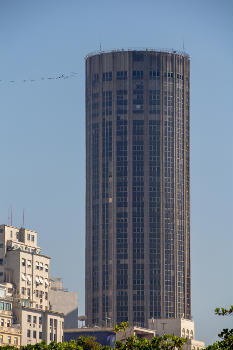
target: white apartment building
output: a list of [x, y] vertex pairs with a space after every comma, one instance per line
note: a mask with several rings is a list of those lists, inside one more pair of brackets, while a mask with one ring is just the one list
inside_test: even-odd
[[50, 257], [41, 254], [41, 250], [37, 243], [37, 233], [36, 231], [4, 225], [0, 225], [0, 283], [11, 285], [13, 302], [13, 312], [17, 321], [21, 326], [21, 330], [22, 336], [21, 341], [21, 345], [32, 344], [45, 340], [48, 344], [51, 340], [59, 342], [63, 340], [63, 334], [64, 320], [63, 315], [55, 310], [51, 311], [49, 303], [49, 271]]

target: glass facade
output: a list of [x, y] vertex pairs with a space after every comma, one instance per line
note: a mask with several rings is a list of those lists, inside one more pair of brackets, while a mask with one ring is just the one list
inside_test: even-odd
[[158, 52], [157, 51], [117, 51], [87, 56], [86, 62], [86, 255], [86, 305], [87, 323], [91, 326], [114, 325], [128, 320], [131, 324], [147, 327], [149, 318], [164, 318], [191, 317], [190, 300], [190, 168], [189, 146], [190, 104], [189, 100], [190, 62], [188, 55], [171, 52]]

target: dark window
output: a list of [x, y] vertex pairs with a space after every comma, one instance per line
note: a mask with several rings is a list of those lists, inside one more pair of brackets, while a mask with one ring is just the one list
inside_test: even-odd
[[127, 71], [118, 71], [116, 74], [116, 79], [119, 80], [126, 80], [127, 78]]
[[117, 90], [117, 102], [116, 100], [117, 108], [117, 114], [127, 114], [127, 106], [128, 102], [127, 97], [127, 90]]
[[104, 81], [112, 81], [112, 72], [105, 72], [104, 74], [103, 72], [102, 79]]
[[102, 112], [104, 116], [107, 115], [112, 115], [112, 91], [103, 91], [102, 96]]
[[160, 76], [160, 71], [151, 71], [150, 70], [149, 75], [150, 80], [158, 79]]
[[31, 337], [31, 332], [28, 328], [27, 333], [27, 337]]
[[36, 339], [36, 331], [34, 329], [33, 334], [33, 338]]
[[39, 339], [42, 339], [42, 332], [39, 332]]
[[142, 80], [144, 76], [144, 72], [142, 71], [133, 71], [133, 80]]

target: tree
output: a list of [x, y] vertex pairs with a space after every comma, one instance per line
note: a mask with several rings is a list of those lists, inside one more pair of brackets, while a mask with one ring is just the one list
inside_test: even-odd
[[[233, 329], [223, 329], [223, 331], [219, 334], [217, 335], [222, 339], [221, 341], [217, 341], [212, 345], [207, 346], [206, 350], [223, 350], [221, 349], [228, 350], [232, 350], [233, 348]], [[215, 310], [215, 314], [221, 316], [225, 316], [233, 314], [233, 304], [229, 309], [221, 308], [216, 308]]]

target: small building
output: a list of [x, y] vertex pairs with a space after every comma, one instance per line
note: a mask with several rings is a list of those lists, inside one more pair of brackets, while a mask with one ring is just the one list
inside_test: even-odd
[[183, 350], [204, 349], [205, 347], [205, 343], [201, 341], [196, 340], [195, 337], [195, 328], [194, 321], [192, 320], [181, 318], [171, 319], [166, 318], [162, 319], [149, 319], [148, 322], [150, 328], [155, 330], [156, 334], [157, 335], [161, 336], [165, 334], [172, 334], [179, 337], [187, 338], [188, 342], [184, 345]]
[[14, 305], [14, 310], [15, 316], [17, 320], [21, 325], [22, 339], [22, 345], [31, 344], [35, 344], [44, 340], [48, 344], [52, 341], [59, 342], [63, 342], [63, 331], [64, 323], [63, 314], [47, 310], [39, 310], [35, 308], [24, 306], [19, 303]]
[[156, 331], [140, 327], [128, 327], [125, 332], [121, 332], [115, 333], [113, 328], [109, 327], [103, 328], [93, 327], [95, 328], [88, 328], [66, 329], [64, 331], [64, 340], [69, 341], [73, 339], [77, 339], [81, 336], [88, 337], [95, 337], [97, 342], [104, 346], [106, 345], [111, 347], [115, 347], [115, 341], [118, 340], [123, 342], [129, 337], [135, 335], [141, 338], [151, 339], [155, 336], [155, 332]]
[[56, 278], [54, 279], [50, 279], [50, 284], [49, 299], [50, 309], [64, 314], [64, 329], [78, 328], [78, 296], [77, 292], [69, 291], [63, 288], [63, 282], [61, 278]]
[[13, 345], [19, 347], [21, 344], [21, 336], [20, 325], [14, 322], [14, 319], [12, 309], [12, 298], [8, 296], [7, 295], [6, 288], [4, 285], [0, 285], [0, 346], [11, 345]]

